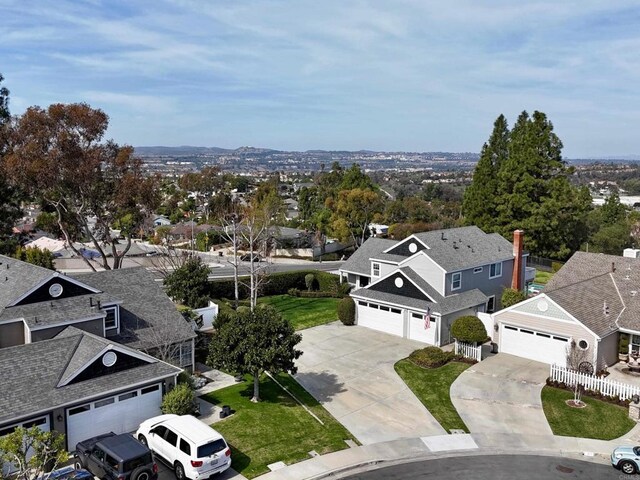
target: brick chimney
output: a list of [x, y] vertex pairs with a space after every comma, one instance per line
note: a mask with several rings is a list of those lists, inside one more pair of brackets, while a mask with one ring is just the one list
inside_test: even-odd
[[523, 286], [523, 266], [522, 257], [523, 251], [524, 231], [519, 229], [514, 231], [513, 236], [513, 249], [514, 263], [511, 288], [522, 292]]

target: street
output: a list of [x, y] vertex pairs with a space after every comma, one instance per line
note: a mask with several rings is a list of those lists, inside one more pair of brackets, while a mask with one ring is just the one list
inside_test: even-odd
[[516, 480], [546, 480], [567, 479], [598, 480], [634, 478], [623, 474], [611, 466], [564, 458], [539, 456], [509, 455], [503, 455], [489, 456], [485, 455], [436, 459], [409, 463], [381, 468], [354, 475], [343, 477], [352, 480], [447, 480], [454, 479], [487, 480], [503, 479]]

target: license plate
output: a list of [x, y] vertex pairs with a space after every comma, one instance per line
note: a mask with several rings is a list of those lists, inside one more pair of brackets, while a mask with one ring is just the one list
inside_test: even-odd
[[211, 464], [212, 466], [217, 464], [219, 460], [220, 459], [216, 458], [214, 459], [210, 462], [210, 466]]

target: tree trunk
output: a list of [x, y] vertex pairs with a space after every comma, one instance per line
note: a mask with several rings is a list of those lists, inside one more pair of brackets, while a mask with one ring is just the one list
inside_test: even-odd
[[234, 219], [233, 226], [233, 250], [234, 282], [235, 307], [235, 309], [238, 310], [239, 300], [239, 290], [238, 267], [237, 244], [236, 224], [237, 225]]
[[253, 373], [254, 381], [254, 391], [252, 399], [251, 397], [251, 402], [252, 402], [256, 403], [260, 401], [259, 394], [259, 385], [260, 373], [261, 372], [257, 371]]
[[62, 211], [60, 205], [54, 203], [50, 201], [48, 202], [53, 204], [57, 214], [57, 223], [59, 227], [65, 238], [65, 240], [70, 249], [84, 261], [88, 265], [91, 270], [95, 272], [96, 269], [89, 260], [76, 249], [67, 230], [62, 221]]

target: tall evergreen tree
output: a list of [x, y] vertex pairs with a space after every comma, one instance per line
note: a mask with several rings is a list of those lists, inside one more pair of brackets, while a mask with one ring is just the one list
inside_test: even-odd
[[500, 115], [494, 123], [494, 128], [488, 142], [483, 145], [481, 154], [473, 176], [473, 183], [465, 190], [463, 202], [463, 212], [467, 224], [476, 225], [486, 231], [494, 230], [493, 219], [495, 215], [498, 184], [498, 172], [501, 165], [508, 158], [509, 132], [507, 121], [504, 115]]
[[[531, 116], [525, 111], [520, 114], [511, 132], [506, 131], [507, 148], [500, 150], [504, 155], [497, 164], [487, 160], [494, 135], [483, 152], [484, 165], [478, 164], [469, 193], [465, 197], [467, 223], [475, 224], [487, 231], [495, 231], [510, 239], [513, 230], [520, 228], [525, 230], [526, 248], [535, 254], [552, 258], [565, 259], [578, 248], [588, 235], [586, 226], [587, 216], [591, 208], [591, 197], [587, 189], [578, 189], [570, 184], [569, 179], [572, 171], [562, 159], [561, 153], [563, 145], [545, 114], [537, 111]], [[493, 183], [490, 175], [494, 175], [496, 179]], [[496, 122], [498, 126], [501, 116]]]

